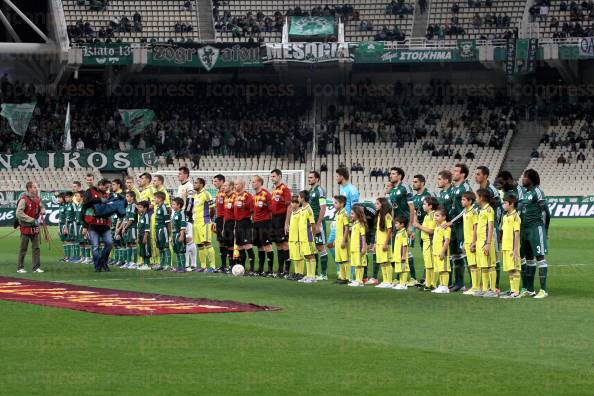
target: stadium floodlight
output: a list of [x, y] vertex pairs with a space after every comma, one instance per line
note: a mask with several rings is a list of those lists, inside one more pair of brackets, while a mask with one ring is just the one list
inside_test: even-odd
[[[215, 175], [222, 174], [228, 180], [244, 179], [246, 183], [246, 190], [253, 194], [254, 192], [251, 186], [251, 176], [261, 176], [264, 181], [264, 187], [270, 190], [274, 187], [270, 179], [270, 170], [254, 170], [232, 171], [226, 170], [212, 171], [190, 170], [190, 179], [202, 178], [206, 181], [207, 189], [212, 193], [217, 194], [212, 183], [212, 179]], [[299, 170], [282, 170], [283, 177], [283, 181], [290, 189], [294, 194], [305, 189], [305, 171], [301, 169]], [[160, 174], [165, 178], [164, 183], [167, 188], [175, 191], [175, 187], [179, 184], [177, 170], [159, 170], [151, 173], [154, 175]]]

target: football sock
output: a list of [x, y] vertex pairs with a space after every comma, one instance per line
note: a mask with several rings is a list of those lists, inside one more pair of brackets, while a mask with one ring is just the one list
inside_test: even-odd
[[411, 278], [416, 279], [416, 273], [414, 261], [414, 257], [413, 256], [409, 251], [408, 260], [410, 271], [410, 276]]
[[496, 263], [495, 270], [495, 288], [499, 289], [500, 280], [501, 268], [501, 264], [498, 260]]
[[205, 251], [206, 255], [205, 256], [208, 263], [211, 269], [215, 269], [216, 267], [215, 251], [212, 245], [209, 245], [205, 247]]
[[488, 290], [489, 286], [489, 269], [487, 268], [481, 268], [481, 277], [482, 281], [481, 290], [484, 291]]
[[465, 263], [465, 259], [466, 258], [462, 257], [455, 260], [454, 261], [454, 276], [455, 278], [454, 285], [461, 287], [465, 286], [464, 285], [464, 279]]
[[327, 276], [328, 264], [328, 253], [325, 251], [321, 252], [320, 255], [321, 273], [323, 276]]
[[373, 275], [372, 275], [374, 279], [378, 279], [379, 275], [379, 270], [381, 266], [382, 269], [382, 275], [384, 275], [384, 269], [383, 264], [381, 265], [376, 262], [376, 256], [377, 255], [373, 254]]
[[364, 271], [364, 267], [362, 266], [357, 266], [356, 268], [355, 266], [355, 271], [356, 281], [361, 283], [363, 280]]
[[440, 286], [448, 286], [450, 278], [450, 273], [445, 271], [443, 272], [441, 272], [439, 276], [440, 280]]
[[201, 246], [199, 247], [198, 248], [198, 255], [200, 266], [203, 269], [207, 268], [206, 267], [207, 262], [206, 257], [206, 251], [205, 247]]
[[345, 272], [346, 268], [343, 263], [336, 263], [336, 264], [339, 268], [338, 278], [342, 280], [346, 279], [346, 274]]
[[189, 266], [196, 267], [197, 263], [196, 262], [196, 253], [197, 255], [196, 248], [196, 244], [192, 242], [193, 243], [186, 244], [186, 257], [185, 261], [187, 266]]
[[221, 247], [219, 248], [221, 263], [221, 268], [224, 269], [227, 267], [227, 258], [228, 254], [227, 249], [226, 247]]
[[477, 267], [475, 266], [470, 266], [469, 268], [471, 279], [471, 288], [474, 289], [478, 289], [479, 287], [479, 272]]
[[291, 260], [290, 260], [288, 251], [284, 251], [286, 252], [285, 255], [286, 260], [285, 261], [285, 271], [286, 273], [290, 273], [291, 264]]
[[273, 273], [274, 261], [274, 252], [272, 251], [268, 251], [270, 252], [266, 252], [267, 259], [268, 263], [268, 271], [269, 273]]
[[131, 247], [130, 250], [130, 261], [133, 263], [137, 263], [137, 256], [138, 252], [136, 247]]
[[314, 256], [316, 263], [316, 274], [320, 274], [321, 266], [319, 263], [319, 252], [316, 251], [315, 258]]
[[495, 267], [490, 267], [489, 270], [489, 289], [493, 291], [497, 288], [497, 276], [498, 272]]
[[526, 289], [529, 291], [534, 292], [534, 284], [536, 269], [536, 261], [534, 260], [527, 260], [526, 281]]
[[250, 270], [253, 272], [254, 271], [255, 261], [255, 255], [254, 250], [250, 248], [250, 249], [247, 250], [247, 254], [249, 261], [250, 266]]
[[510, 279], [510, 288], [513, 293], [519, 293], [520, 287], [520, 274], [515, 271], [513, 271], [509, 273]]
[[527, 272], [526, 260], [527, 259], [523, 258], [521, 260], [521, 286], [522, 288], [526, 288], [526, 270]]
[[[246, 254], [245, 250], [239, 250], [239, 254], [240, 258], [239, 257], [240, 263], [244, 268], [246, 268]], [[251, 268], [250, 271], [253, 271], [253, 268]]]
[[68, 256], [68, 245], [64, 244], [63, 246], [63, 250], [64, 258], [67, 258]]
[[346, 277], [345, 280], [351, 280], [352, 274], [352, 269], [349, 261], [344, 264], [345, 268], [345, 273]]
[[304, 263], [303, 260], [295, 260], [294, 268], [295, 274], [303, 275], [303, 267]]
[[433, 285], [433, 269], [429, 268], [426, 268], [425, 271], [425, 287], [432, 287]]
[[171, 251], [169, 247], [168, 246], [165, 250], [166, 260], [166, 265], [167, 267], [171, 267], [172, 263]]
[[542, 260], [538, 262], [539, 271], [539, 275], [540, 285], [542, 290], [547, 291], [547, 281], [548, 269], [548, 265], [546, 260]]
[[402, 285], [406, 285], [409, 279], [410, 272], [402, 272], [400, 278], [400, 284]]
[[391, 284], [393, 281], [393, 268], [391, 264], [392, 263], [386, 263], [382, 264], [382, 266], [385, 270], [385, 275], [384, 282], [389, 283]]
[[265, 272], [266, 252], [262, 250], [263, 251], [258, 251], [258, 257], [259, 267], [259, 271], [257, 272], [263, 273]]
[[316, 274], [316, 266], [317, 262], [315, 258], [315, 257], [307, 261], [307, 277], [312, 279], [315, 278]]
[[178, 270], [183, 270], [185, 267], [185, 253], [178, 253], [177, 255], [176, 253], [176, 258], [177, 266]]

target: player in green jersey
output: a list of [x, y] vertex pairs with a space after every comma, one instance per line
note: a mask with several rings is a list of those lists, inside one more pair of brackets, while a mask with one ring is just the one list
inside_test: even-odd
[[150, 206], [150, 201], [146, 200], [140, 202], [136, 205], [138, 213], [138, 223], [137, 227], [138, 231], [138, 253], [142, 260], [142, 265], [138, 265], [138, 270], [150, 270], [149, 264], [152, 253], [151, 248], [151, 237], [150, 233], [151, 231], [149, 210]]
[[[525, 189], [523, 197], [522, 220], [520, 234], [520, 240], [522, 264], [522, 272], [525, 272], [525, 285], [522, 286], [527, 289], [523, 294], [527, 296], [533, 296], [538, 299], [548, 297], [547, 283], [548, 265], [545, 256], [548, 252], [547, 237], [548, 226], [550, 221], [550, 214], [544, 193], [540, 187], [540, 178], [538, 172], [533, 169], [527, 169], [524, 173], [522, 179], [522, 184]], [[537, 265], [539, 270], [539, 275], [541, 290], [536, 294], [534, 290], [534, 284], [536, 269]]]
[[316, 171], [311, 171], [308, 175], [308, 183], [310, 187], [308, 202], [313, 212], [315, 221], [314, 228], [315, 237], [314, 240], [317, 251], [317, 262], [319, 262], [317, 280], [327, 280], [328, 257], [325, 245], [326, 243], [326, 228], [324, 219], [326, 211], [326, 193], [320, 184], [320, 174]]
[[[417, 223], [422, 224], [423, 221], [426, 214], [423, 208], [423, 203], [427, 197], [431, 197], [432, 196], [428, 189], [425, 187], [426, 179], [422, 174], [418, 174], [413, 177], [412, 188], [415, 193], [413, 196], [413, 203], [415, 210], [415, 217]], [[421, 253], [423, 250], [423, 240], [419, 239], [421, 249]]]
[[462, 163], [457, 163], [454, 167], [452, 173], [452, 179], [453, 183], [450, 188], [452, 203], [448, 213], [448, 223], [451, 227], [450, 250], [450, 258], [452, 266], [453, 275], [450, 279], [451, 284], [450, 292], [456, 292], [464, 289], [464, 271], [466, 264], [466, 256], [464, 250], [464, 238], [463, 219], [462, 217], [464, 210], [462, 203], [462, 197], [465, 192], [473, 192], [467, 180], [469, 173], [469, 169], [467, 165]]
[[[412, 189], [407, 183], [403, 182], [405, 177], [405, 173], [403, 169], [398, 167], [393, 167], [390, 171], [389, 182], [386, 187], [386, 191], [387, 197], [393, 209], [393, 219], [404, 217], [405, 221], [404, 225], [407, 229], [409, 237], [409, 246], [412, 246], [415, 236], [413, 232], [413, 226], [415, 222], [416, 211], [414, 205]], [[414, 286], [417, 284], [414, 260], [411, 249], [408, 254], [408, 260], [410, 271], [410, 279], [407, 286]], [[396, 233], [394, 232], [394, 238]]]
[[438, 203], [446, 209], [446, 213], [450, 213], [449, 212], [452, 206], [452, 190], [451, 192], [452, 173], [447, 170], [443, 170], [438, 173], [437, 181], [437, 185], [440, 190], [438, 197]]
[[171, 202], [172, 213], [171, 220], [172, 240], [173, 250], [176, 255], [176, 261], [177, 267], [176, 272], [185, 272], [185, 263], [186, 243], [185, 236], [187, 223], [185, 215], [183, 210], [184, 206], [184, 200], [180, 197], [176, 197]]
[[168, 208], [165, 204], [166, 194], [160, 190], [154, 193], [155, 203], [155, 233], [156, 245], [159, 250], [160, 263], [152, 269], [159, 270], [169, 270], [171, 266], [171, 261], [169, 240], [169, 236], [171, 233], [171, 220]]

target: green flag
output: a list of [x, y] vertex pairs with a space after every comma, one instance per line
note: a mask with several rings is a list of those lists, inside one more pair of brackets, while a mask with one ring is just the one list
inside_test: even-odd
[[121, 116], [124, 124], [129, 130], [130, 134], [134, 136], [142, 132], [145, 127], [151, 123], [155, 116], [154, 110], [146, 109], [119, 109], [120, 116]]
[[290, 24], [289, 35], [294, 36], [322, 36], [333, 35], [335, 32], [334, 17], [328, 16], [327, 17], [321, 16], [309, 16], [305, 17], [297, 16], [292, 16]]
[[0, 115], [7, 119], [14, 133], [20, 136], [24, 136], [27, 130], [35, 108], [37, 102], [17, 104], [7, 103], [1, 105], [1, 109]]

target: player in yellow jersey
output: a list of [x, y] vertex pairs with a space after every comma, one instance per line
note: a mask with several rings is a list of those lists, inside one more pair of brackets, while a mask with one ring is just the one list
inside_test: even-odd
[[380, 266], [382, 273], [382, 282], [374, 287], [381, 288], [392, 288], [393, 271], [392, 262], [392, 233], [393, 223], [391, 214], [392, 210], [388, 200], [383, 197], [376, 199], [375, 206], [376, 212], [375, 225], [376, 229], [375, 234], [375, 263]]
[[342, 195], [334, 196], [335, 204], [335, 261], [339, 267], [339, 275], [336, 284], [348, 284], [351, 270], [349, 262], [349, 255], [348, 242], [350, 233], [349, 228], [349, 218], [345, 208], [347, 202], [346, 197]]
[[[165, 196], [163, 203], [168, 210], [170, 209], [170, 196], [166, 189], [164, 185], [164, 177], [161, 175], [155, 175], [152, 179], [152, 185], [149, 199], [150, 197], [151, 219], [150, 217], [151, 225], [151, 235], [156, 235], [156, 213], [155, 192], [163, 192]], [[154, 254], [151, 258], [151, 262], [156, 265], [160, 265], [160, 251], [157, 247], [156, 242], [156, 238], [153, 238], [151, 241]], [[141, 192], [141, 196], [143, 195]]]
[[423, 210], [425, 214], [422, 225], [415, 221], [414, 227], [421, 231], [421, 241], [425, 271], [425, 276], [424, 291], [430, 291], [435, 289], [437, 285], [437, 277], [434, 272], [432, 240], [436, 225], [434, 215], [439, 206], [437, 198], [430, 196], [424, 199], [422, 205]]
[[477, 202], [480, 209], [478, 214], [476, 252], [477, 266], [480, 270], [482, 283], [481, 290], [475, 293], [474, 296], [491, 298], [498, 297], [496, 289], [496, 280], [497, 276], [496, 269], [496, 253], [494, 237], [494, 232], [495, 212], [493, 208], [490, 204], [493, 199], [491, 192], [486, 189], [479, 189], [477, 192]]
[[466, 295], [473, 295], [480, 290], [480, 275], [476, 259], [476, 246], [477, 234], [476, 232], [478, 220], [478, 211], [474, 204], [476, 198], [473, 192], [468, 191], [463, 193], [461, 198], [461, 202], [463, 209], [463, 224], [464, 250], [471, 280], [471, 286], [462, 293]]
[[214, 272], [216, 266], [214, 249], [212, 246], [212, 219], [215, 214], [215, 206], [211, 195], [206, 188], [206, 181], [202, 178], [196, 178], [193, 184], [194, 192], [188, 200], [187, 207], [192, 214], [193, 224], [193, 229], [192, 238], [198, 249], [198, 254], [200, 265], [198, 272]]
[[410, 276], [409, 255], [409, 237], [406, 226], [407, 217], [399, 216], [394, 221], [395, 231], [396, 235], [395, 235], [393, 256], [395, 272], [399, 275], [399, 282], [394, 282], [393, 290], [407, 290], [408, 286], [407, 285]]
[[503, 198], [503, 208], [506, 213], [503, 217], [502, 222], [502, 239], [501, 250], [503, 266], [503, 270], [509, 273], [510, 291], [500, 298], [520, 298], [520, 272], [521, 268], [520, 247], [520, 237], [521, 219], [518, 212], [516, 211], [517, 199], [514, 195], [509, 195]]
[[[294, 276], [287, 279], [292, 280], [299, 280], [303, 278], [304, 266], [303, 256], [301, 255], [299, 237], [299, 225], [301, 210], [299, 204], [299, 199], [297, 195], [292, 195], [291, 202], [289, 209], [290, 213], [288, 230], [289, 252], [290, 259], [294, 266]], [[289, 272], [290, 268], [286, 271]]]
[[347, 285], [349, 286], [354, 287], [364, 286], [363, 279], [365, 267], [367, 266], [367, 249], [366, 240], [367, 224], [364, 210], [361, 205], [355, 205], [351, 208], [350, 219], [352, 224], [349, 239], [349, 246], [350, 264], [355, 270], [355, 279]]
[[299, 223], [299, 240], [300, 252], [304, 259], [306, 264], [306, 276], [298, 281], [304, 283], [313, 283], [317, 282], [316, 271], [316, 257], [315, 259], [316, 249], [314, 239], [314, 231], [313, 227], [315, 223], [313, 211], [308, 202], [309, 198], [309, 191], [303, 189], [298, 196], [298, 201], [300, 206]]
[[135, 185], [134, 179], [133, 177], [129, 175], [125, 177], [125, 182], [126, 192], [130, 191], [134, 193], [134, 197], [135, 201], [139, 199], [140, 197], [140, 192], [136, 186]]
[[432, 291], [432, 293], [441, 294], [449, 294], [449, 287], [448, 287], [451, 270], [449, 252], [449, 244], [451, 237], [451, 229], [448, 225], [444, 226], [446, 222], [447, 211], [444, 206], [440, 206], [434, 213], [434, 218], [436, 223], [436, 227], [434, 231], [432, 243], [434, 274], [439, 276], [439, 286]]

